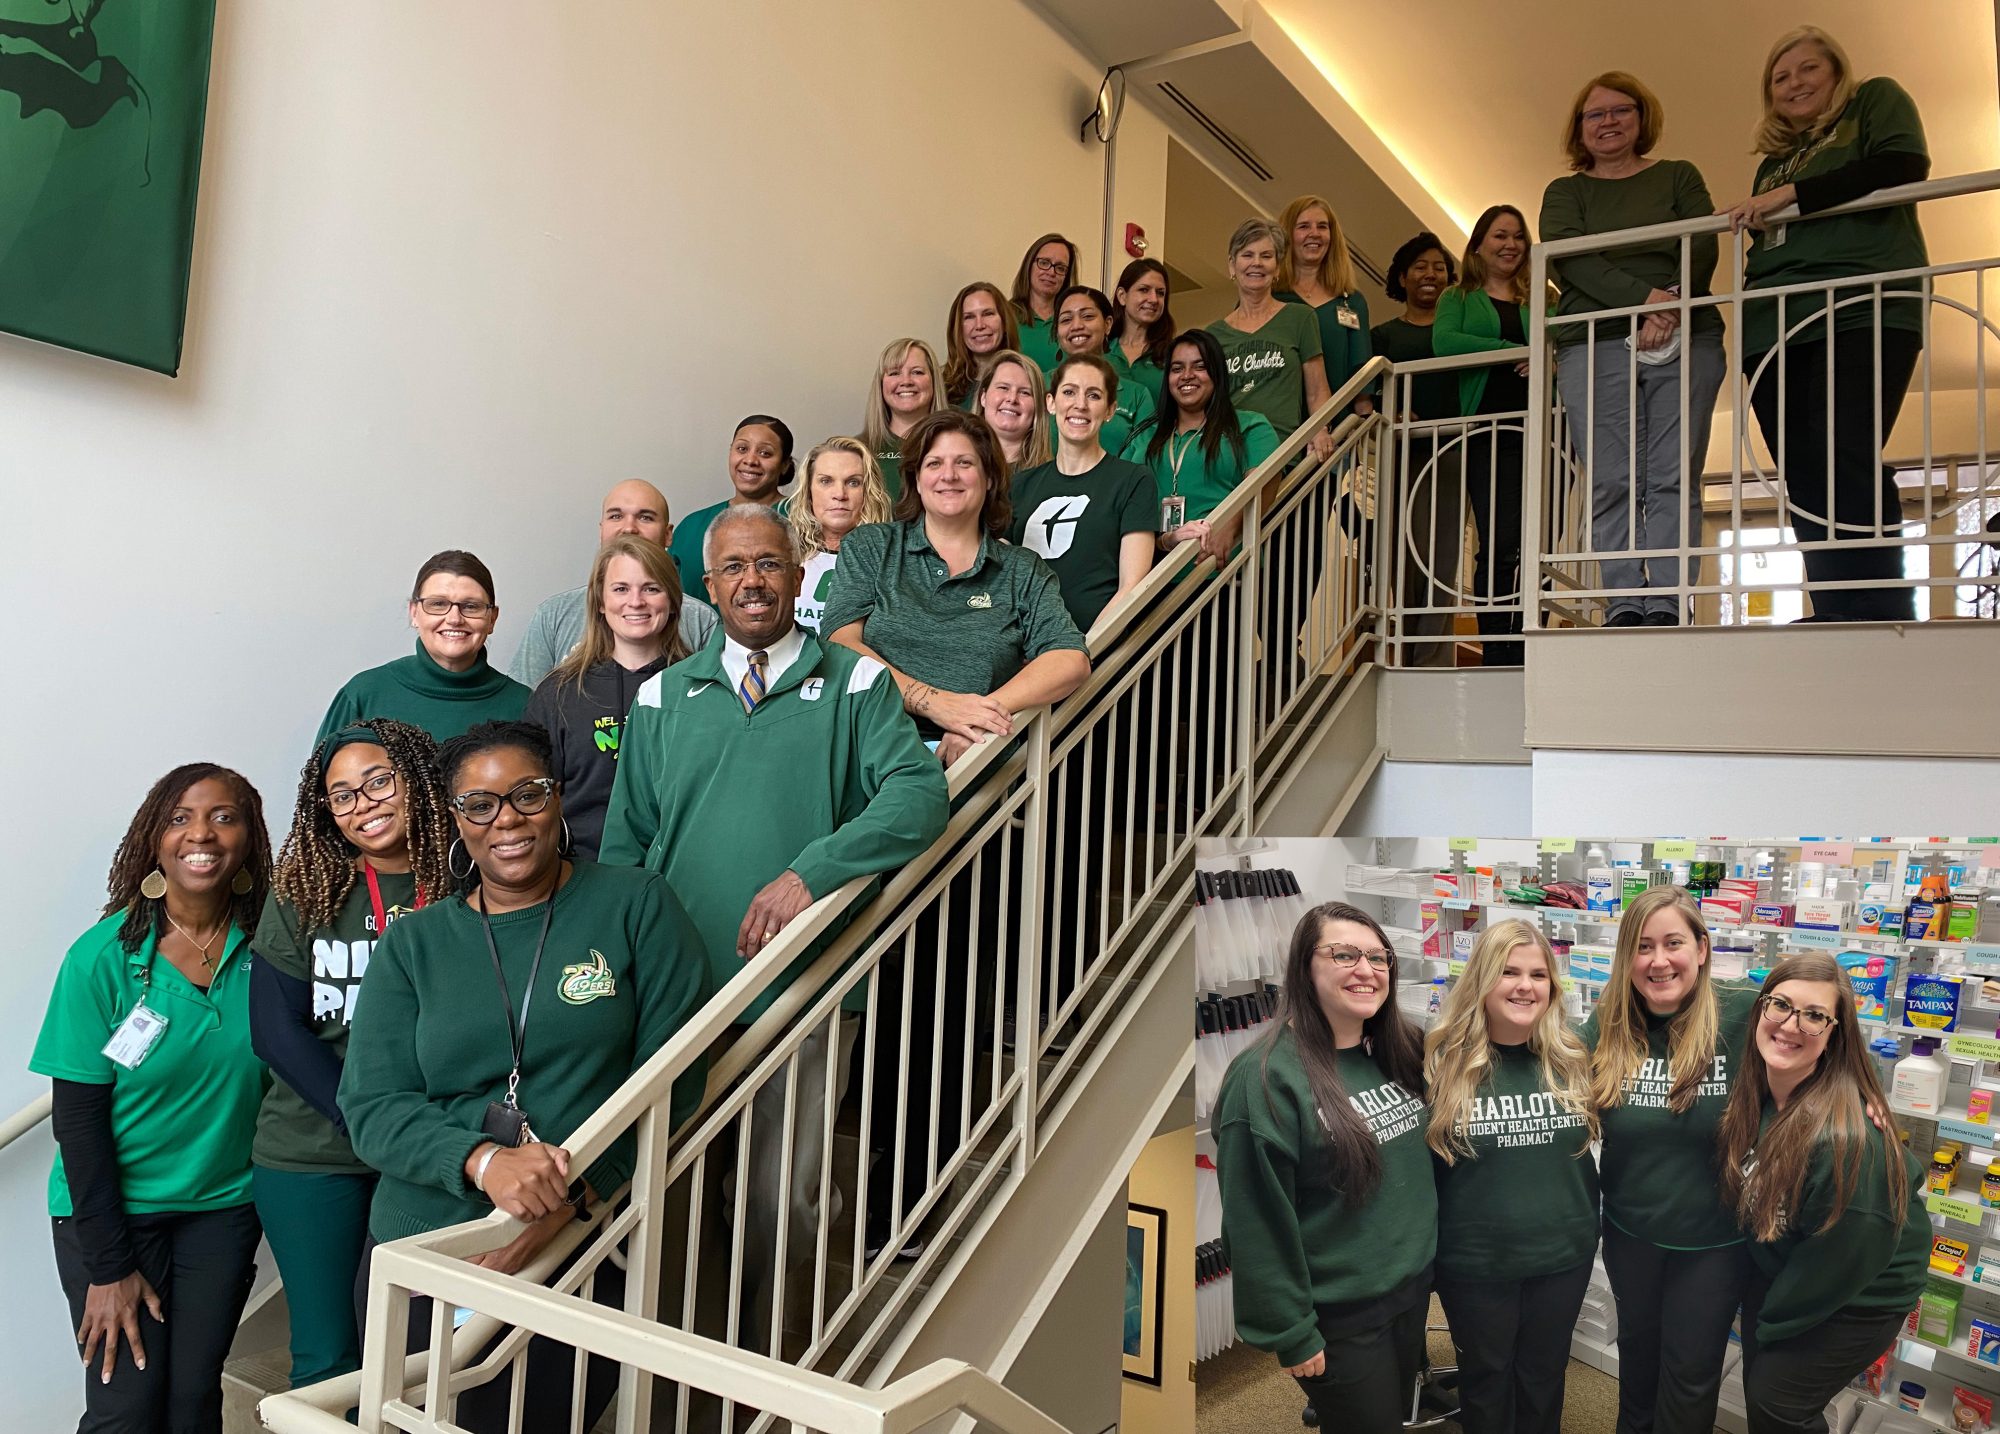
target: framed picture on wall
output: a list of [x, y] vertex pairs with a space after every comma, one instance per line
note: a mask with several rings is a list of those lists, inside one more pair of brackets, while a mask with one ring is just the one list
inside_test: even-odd
[[1162, 1383], [1161, 1333], [1164, 1307], [1167, 1211], [1149, 1205], [1129, 1204], [1127, 1224], [1123, 1340], [1123, 1376], [1158, 1388]]

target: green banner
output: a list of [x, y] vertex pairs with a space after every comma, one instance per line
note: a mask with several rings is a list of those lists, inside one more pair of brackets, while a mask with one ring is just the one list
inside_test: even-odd
[[0, 330], [171, 374], [180, 369], [215, 0], [0, 0]]

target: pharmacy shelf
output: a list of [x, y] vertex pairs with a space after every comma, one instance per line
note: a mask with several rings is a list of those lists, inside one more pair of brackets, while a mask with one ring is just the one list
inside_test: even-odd
[[1952, 1378], [1985, 1392], [2000, 1392], [2000, 1367], [1974, 1360], [1956, 1348], [1942, 1348], [1907, 1336], [1899, 1338], [1896, 1346], [1897, 1362]]
[[[1918, 938], [1849, 929], [1806, 928], [1729, 920], [1710, 921], [1712, 930], [1793, 937], [1804, 935], [1816, 941], [1863, 942], [1886, 943], [1909, 948], [1947, 950], [1990, 949], [1990, 942]], [[1620, 919], [1618, 915], [1573, 908], [1543, 905], [1523, 905], [1494, 901], [1478, 901], [1468, 897], [1422, 898], [1436, 901], [1444, 910], [1476, 910], [1527, 919], [1544, 919], [1583, 925], [1616, 928]]]
[[[2000, 1144], [2000, 1126], [1970, 1121], [1965, 1105], [1949, 1105], [1935, 1112], [1921, 1111], [1891, 1099], [1889, 1103], [1892, 1113], [1911, 1119], [1934, 1122], [1938, 1125], [1940, 1138], [1961, 1140], [1990, 1150]], [[1975, 1190], [1971, 1196], [1976, 1200], [1978, 1194]]]

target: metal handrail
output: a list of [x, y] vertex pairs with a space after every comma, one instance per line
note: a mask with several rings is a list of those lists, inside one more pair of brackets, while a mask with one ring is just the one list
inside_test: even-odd
[[39, 1125], [50, 1117], [52, 1105], [52, 1093], [44, 1092], [29, 1102], [17, 1112], [0, 1122], [0, 1149], [3, 1149]]

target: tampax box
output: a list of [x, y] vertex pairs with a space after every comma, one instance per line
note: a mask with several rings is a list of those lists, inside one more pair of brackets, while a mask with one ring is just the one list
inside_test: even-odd
[[1956, 1030], [1963, 987], [1959, 978], [1932, 974], [1912, 973], [1906, 982], [1903, 1021], [1904, 1028], [1930, 1033], [1946, 1033]]
[[1845, 923], [1849, 904], [1845, 901], [1813, 898], [1797, 901], [1792, 925], [1800, 929], [1840, 930]]

